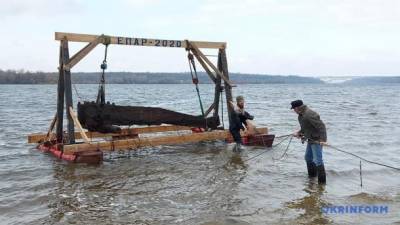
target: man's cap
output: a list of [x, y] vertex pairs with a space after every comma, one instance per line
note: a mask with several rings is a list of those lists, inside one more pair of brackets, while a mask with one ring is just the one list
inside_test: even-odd
[[293, 108], [301, 106], [303, 105], [303, 101], [301, 100], [294, 100], [296, 101], [292, 101], [291, 104], [291, 109], [295, 109]]
[[244, 97], [240, 95], [236, 97], [236, 100], [237, 102], [245, 100], [244, 99]]

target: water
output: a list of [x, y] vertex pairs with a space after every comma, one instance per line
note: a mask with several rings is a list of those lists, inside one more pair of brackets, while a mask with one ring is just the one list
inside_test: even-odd
[[[232, 146], [221, 141], [149, 148], [134, 152], [107, 154], [102, 165], [92, 166], [66, 163], [46, 154], [38, 152], [33, 145], [27, 144], [27, 134], [46, 131], [56, 108], [56, 85], [0, 85], [0, 224], [255, 224], [400, 224], [400, 172], [363, 163], [363, 188], [360, 187], [359, 161], [329, 148], [324, 149], [324, 157], [327, 173], [327, 184], [325, 188], [320, 188], [307, 178], [303, 156], [305, 147], [297, 139], [291, 143], [287, 157], [280, 161], [273, 160], [283, 154], [286, 144], [273, 148], [254, 160], [242, 162], [265, 149], [258, 147], [248, 147], [240, 157], [231, 153]], [[279, 135], [288, 134], [298, 128], [297, 117], [289, 108], [290, 101], [300, 98], [320, 114], [328, 129], [328, 139], [331, 144], [373, 160], [399, 167], [400, 123], [400, 87], [395, 85], [377, 86], [301, 85], [242, 85], [233, 90], [236, 95], [241, 94], [246, 97], [248, 111], [254, 114], [258, 126], [269, 126], [271, 133]], [[200, 113], [193, 85], [109, 85], [106, 90], [108, 100], [124, 105], [137, 105], [158, 106], [194, 114]], [[328, 205], [361, 205], [384, 205], [389, 207], [389, 213], [376, 215], [370, 214], [323, 214], [320, 207]], [[81, 99], [94, 99], [97, 85], [77, 85]], [[200, 85], [205, 106], [212, 101], [213, 86]]]

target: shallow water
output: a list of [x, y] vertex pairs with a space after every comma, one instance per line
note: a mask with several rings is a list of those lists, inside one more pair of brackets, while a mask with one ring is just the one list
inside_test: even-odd
[[[221, 142], [212, 142], [148, 148], [137, 151], [107, 154], [103, 163], [96, 166], [69, 164], [37, 151], [34, 145], [27, 144], [27, 134], [46, 131], [56, 108], [56, 85], [0, 85], [0, 224], [255, 224], [400, 224], [400, 172], [386, 168], [363, 163], [363, 188], [360, 187], [359, 161], [344, 154], [328, 148], [324, 148], [324, 159], [327, 172], [327, 185], [321, 188], [307, 178], [303, 156], [305, 147], [296, 139], [290, 145], [287, 157], [277, 160], [285, 150], [287, 141], [252, 160], [247, 159], [266, 150], [259, 147], [247, 147], [241, 155], [231, 154], [232, 145]], [[289, 108], [289, 102], [299, 97], [320, 114], [327, 126], [329, 142], [333, 145], [373, 160], [400, 167], [400, 85], [372, 86], [307, 85], [241, 85], [233, 90], [235, 95], [241, 94], [246, 97], [248, 110], [255, 115], [257, 125], [270, 127], [270, 132], [279, 136], [290, 133], [298, 128], [297, 117]], [[200, 114], [196, 94], [192, 85], [107, 85], [106, 98], [118, 104], [157, 106], [193, 114]], [[320, 208], [328, 205], [379, 205], [388, 206], [389, 212], [385, 214], [325, 214]], [[77, 85], [81, 99], [93, 100], [96, 92], [97, 85]], [[213, 96], [213, 88], [208, 85], [200, 85], [203, 101], [209, 106]]]

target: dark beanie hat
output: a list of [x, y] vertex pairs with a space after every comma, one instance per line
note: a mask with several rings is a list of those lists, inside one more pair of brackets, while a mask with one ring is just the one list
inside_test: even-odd
[[294, 100], [296, 101], [292, 101], [291, 104], [291, 109], [295, 109], [293, 108], [301, 106], [303, 105], [303, 101], [301, 100]]

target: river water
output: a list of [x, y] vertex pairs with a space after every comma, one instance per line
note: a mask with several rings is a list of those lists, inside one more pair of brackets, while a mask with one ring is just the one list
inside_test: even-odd
[[[288, 139], [275, 148], [248, 147], [239, 155], [232, 153], [232, 145], [221, 141], [148, 148], [131, 152], [106, 154], [101, 165], [86, 165], [66, 163], [36, 150], [34, 145], [28, 144], [26, 136], [30, 133], [46, 131], [56, 108], [56, 85], [0, 85], [0, 224], [219, 224], [400, 224], [400, 171], [363, 163], [362, 168], [363, 187], [360, 186], [359, 160], [326, 147], [324, 151], [324, 159], [327, 172], [327, 185], [323, 187], [317, 185], [315, 180], [308, 180], [304, 158], [305, 147], [296, 139], [290, 144], [287, 156], [278, 160], [286, 148]], [[290, 110], [290, 100], [301, 99], [319, 114], [327, 125], [329, 144], [362, 156], [368, 159], [400, 167], [400, 85], [342, 86], [338, 84], [288, 85], [241, 85], [234, 89], [234, 95], [243, 94], [247, 101], [247, 108], [255, 117], [257, 126], [268, 126], [271, 134], [282, 135], [290, 133], [298, 128], [297, 116]], [[193, 85], [108, 85], [106, 91], [107, 100], [123, 105], [142, 105], [162, 107], [192, 114], [201, 114]], [[349, 206], [354, 205], [386, 207], [387, 213], [327, 213], [322, 209], [327, 206]], [[97, 85], [77, 85], [78, 94], [82, 100], [93, 100], [96, 94]], [[206, 106], [212, 101], [213, 87], [209, 85], [199, 85]], [[250, 161], [245, 160], [266, 150], [269, 151]], [[74, 103], [78, 100], [74, 92]]]

